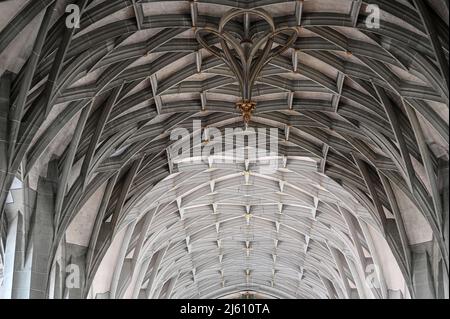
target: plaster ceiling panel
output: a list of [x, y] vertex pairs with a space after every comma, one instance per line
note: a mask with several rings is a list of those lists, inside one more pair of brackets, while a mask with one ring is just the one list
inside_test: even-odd
[[4, 1], [0, 2], [0, 12], [2, 13], [0, 21], [0, 32], [25, 6], [31, 1], [29, 0], [17, 0], [13, 1]]
[[160, 1], [158, 2], [144, 2], [142, 5], [145, 16], [160, 15], [169, 14], [190, 14], [190, 6], [189, 1]]
[[331, 2], [326, 0], [308, 0], [304, 2], [303, 7], [304, 13], [315, 12], [335, 12], [343, 14], [349, 14], [351, 9], [352, 1], [348, 0], [335, 0]]

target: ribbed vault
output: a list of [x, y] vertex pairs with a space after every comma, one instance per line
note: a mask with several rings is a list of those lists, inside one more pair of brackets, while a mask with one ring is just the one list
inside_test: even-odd
[[[282, 161], [274, 174], [258, 174], [258, 165], [245, 166], [245, 161], [233, 166], [221, 164], [201, 165], [184, 167], [180, 172], [158, 184], [145, 198], [130, 211], [130, 220], [141, 220], [142, 227], [137, 225], [130, 228], [128, 222], [123, 222], [128, 231], [139, 229], [139, 239], [124, 243], [132, 253], [131, 265], [138, 265], [149, 274], [138, 271], [133, 293], [137, 296], [140, 287], [145, 286], [146, 297], [159, 297], [164, 284], [174, 282], [171, 292], [174, 297], [218, 296], [229, 289], [268, 291], [277, 296], [284, 296], [305, 298], [350, 297], [351, 292], [345, 270], [340, 274], [336, 267], [336, 262], [350, 265], [349, 271], [353, 271], [352, 284], [360, 288], [363, 297], [366, 293], [358, 271], [364, 272], [366, 265], [371, 262], [370, 249], [364, 239], [364, 233], [371, 239], [367, 224], [361, 221], [366, 233], [362, 231], [356, 219], [360, 217], [377, 228], [368, 211], [356, 202], [351, 195], [330, 179], [316, 172], [315, 162], [309, 159], [294, 159], [287, 162]], [[152, 277], [155, 267], [160, 268], [159, 278]]]
[[[0, 259], [3, 297], [217, 298], [249, 290], [277, 298], [373, 298], [412, 297], [448, 298], [448, 206], [448, 1], [255, 0], [251, 1], [206, 0], [188, 1], [118, 0], [63, 1], [44, 0], [1, 2], [0, 47], [0, 196], [1, 226]], [[211, 159], [190, 164], [178, 160], [170, 134], [177, 128], [188, 128], [192, 138], [202, 137], [210, 126], [225, 132], [225, 128], [242, 127], [241, 115], [233, 106], [241, 97], [236, 79], [223, 62], [203, 49], [194, 36], [196, 28], [216, 28], [222, 14], [233, 8], [262, 8], [272, 16], [277, 26], [297, 28], [299, 35], [292, 47], [266, 65], [257, 79], [252, 96], [258, 102], [248, 128], [278, 128], [277, 169], [263, 173], [260, 161], [250, 163], [242, 157], [231, 166]], [[67, 28], [65, 7], [75, 2], [81, 10], [80, 28]], [[78, 265], [82, 279], [79, 287], [64, 287], [67, 265]], [[376, 5], [381, 9], [380, 24], [376, 29], [366, 24], [368, 5]], [[29, 276], [32, 288], [24, 290], [19, 283], [27, 280], [20, 276]], [[233, 20], [233, 29], [240, 33], [244, 25]], [[193, 130], [192, 121], [202, 121], [199, 130]]]

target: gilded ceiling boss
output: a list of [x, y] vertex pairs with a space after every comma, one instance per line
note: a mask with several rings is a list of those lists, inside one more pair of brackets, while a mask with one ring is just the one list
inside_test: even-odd
[[[273, 19], [267, 12], [262, 9], [233, 9], [222, 16], [217, 30], [209, 27], [196, 29], [196, 37], [200, 44], [212, 54], [221, 59], [229, 68], [233, 73], [237, 79], [242, 96], [240, 101], [236, 102], [236, 106], [242, 114], [243, 120], [246, 126], [249, 124], [252, 114], [256, 107], [256, 102], [252, 100], [252, 93], [255, 83], [263, 68], [275, 57], [286, 51], [296, 40], [298, 36], [298, 27], [292, 27], [276, 28]], [[243, 29], [240, 33], [232, 32], [232, 28], [228, 28], [232, 21], [240, 17], [243, 21]], [[261, 20], [257, 20], [257, 26], [252, 25], [252, 20], [256, 17], [264, 20], [264, 24]], [[205, 39], [209, 35], [214, 35], [214, 43]], [[290, 34], [286, 39], [285, 33]]]

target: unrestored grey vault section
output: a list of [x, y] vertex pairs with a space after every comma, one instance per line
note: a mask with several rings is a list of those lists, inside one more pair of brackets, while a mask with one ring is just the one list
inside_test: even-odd
[[[120, 0], [37, 1], [17, 0], [0, 2], [0, 298], [233, 298], [249, 292], [260, 298], [448, 298], [448, 153], [449, 145], [448, 126], [448, 1], [440, 0], [293, 0], [208, 0], [186, 1]], [[261, 162], [249, 163], [242, 158], [234, 166], [213, 162], [190, 164], [179, 162], [169, 134], [176, 128], [189, 128], [193, 136], [204, 135], [205, 127], [242, 127], [241, 115], [233, 105], [241, 97], [236, 80], [222, 61], [211, 55], [195, 40], [195, 28], [216, 27], [222, 15], [233, 8], [260, 8], [271, 14], [277, 26], [298, 27], [299, 36], [291, 48], [271, 61], [259, 75], [252, 95], [257, 103], [249, 128], [279, 128], [279, 160], [275, 171], [261, 174]], [[81, 12], [80, 28], [66, 28], [66, 5], [77, 4]], [[368, 5], [380, 7], [380, 28], [367, 27]], [[202, 132], [192, 132], [192, 120], [202, 120]], [[237, 34], [243, 30], [241, 21], [232, 21]]]

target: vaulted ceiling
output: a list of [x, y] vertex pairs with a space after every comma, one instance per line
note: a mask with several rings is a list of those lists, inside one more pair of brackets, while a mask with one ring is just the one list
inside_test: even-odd
[[[130, 0], [28, 1], [0, 2], [0, 161], [1, 259], [3, 297], [220, 298], [247, 291], [274, 298], [341, 298], [448, 297], [441, 289], [448, 281], [448, 1], [257, 0], [249, 1], [213, 0], [181, 1]], [[190, 164], [180, 160], [170, 133], [177, 128], [185, 128], [204, 144], [208, 144], [207, 128], [242, 128], [241, 114], [234, 106], [241, 96], [236, 78], [225, 63], [199, 45], [194, 32], [201, 27], [217, 28], [221, 17], [231, 9], [263, 9], [274, 19], [276, 26], [296, 28], [299, 36], [291, 47], [264, 67], [252, 92], [257, 105], [248, 128], [278, 128], [276, 169], [265, 173], [262, 161], [250, 162], [241, 157], [232, 165], [213, 160]], [[32, 283], [38, 256], [46, 255], [49, 262], [41, 262], [46, 275], [39, 289], [14, 289], [20, 266], [8, 264], [8, 251], [20, 253], [18, 240], [10, 241], [11, 234], [33, 252], [21, 258], [33, 260], [30, 273]], [[65, 265], [79, 264], [83, 278], [81, 287], [64, 287]], [[81, 10], [80, 28], [66, 28], [66, 5], [76, 3]], [[366, 24], [373, 4], [381, 9], [379, 27]], [[238, 19], [232, 25], [238, 34], [245, 27]], [[201, 121], [201, 128], [193, 130], [193, 121]]]

